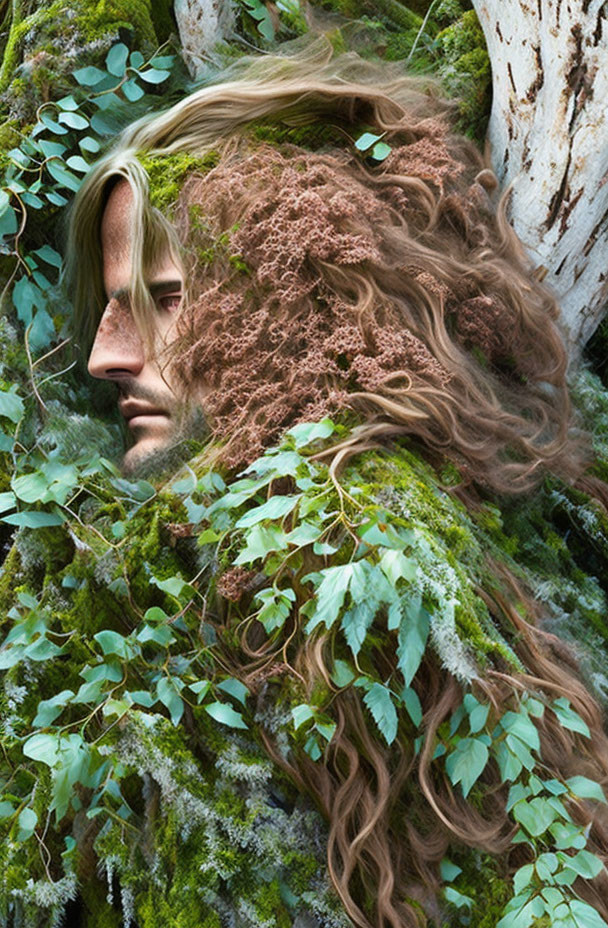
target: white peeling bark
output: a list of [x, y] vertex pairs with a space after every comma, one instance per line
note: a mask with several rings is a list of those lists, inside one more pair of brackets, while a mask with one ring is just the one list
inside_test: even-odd
[[235, 23], [235, 8], [232, 0], [175, 0], [174, 11], [179, 33], [183, 57], [194, 80], [202, 75], [217, 48], [233, 31]]
[[604, 0], [472, 0], [487, 41], [492, 66], [494, 98], [489, 130], [493, 167], [503, 187], [512, 185], [510, 220], [534, 261], [548, 269], [547, 281], [560, 300], [574, 360], [608, 309], [608, 5]]

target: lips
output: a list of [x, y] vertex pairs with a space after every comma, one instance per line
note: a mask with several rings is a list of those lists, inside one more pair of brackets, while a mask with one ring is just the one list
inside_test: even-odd
[[127, 423], [131, 428], [140, 425], [145, 425], [149, 419], [161, 417], [167, 418], [169, 414], [167, 410], [133, 398], [129, 398], [119, 401], [119, 410], [122, 416], [126, 419]]

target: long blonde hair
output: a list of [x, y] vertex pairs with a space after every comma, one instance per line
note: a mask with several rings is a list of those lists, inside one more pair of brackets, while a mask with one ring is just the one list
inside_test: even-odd
[[[72, 210], [66, 282], [74, 302], [80, 343], [89, 344], [105, 305], [98, 229], [110, 186], [118, 177], [129, 181], [134, 194], [132, 312], [142, 331], [149, 330], [150, 301], [144, 275], [160, 249], [169, 247], [185, 265], [190, 286], [174, 353], [187, 385], [205, 377], [214, 435], [225, 442], [225, 460], [231, 467], [248, 461], [296, 421], [346, 409], [358, 427], [334, 454], [335, 462], [363, 447], [409, 435], [430, 458], [452, 457], [469, 483], [506, 494], [529, 490], [548, 469], [574, 481], [585, 471], [584, 441], [574, 440], [566, 379], [566, 355], [559, 331], [557, 302], [538, 281], [492, 192], [496, 182], [473, 145], [449, 133], [449, 106], [396, 68], [366, 62], [354, 55], [334, 56], [328, 44], [320, 41], [298, 58], [270, 57], [243, 64], [166, 111], [132, 125], [86, 178]], [[436, 888], [436, 863], [445, 849], [448, 832], [477, 847], [506, 849], [509, 823], [503, 810], [488, 819], [430, 779], [427, 748], [418, 763], [407, 745], [384, 749], [369, 735], [355, 694], [345, 691], [334, 703], [338, 728], [325, 766], [298, 757], [287, 764], [292, 775], [313, 792], [330, 820], [330, 870], [351, 918], [368, 926], [360, 894], [374, 895], [374, 924], [398, 927], [417, 923], [414, 909], [400, 901], [417, 883]], [[496, 706], [525, 683], [571, 698], [595, 734], [587, 768], [603, 783], [608, 777], [608, 753], [594, 701], [552, 656], [544, 636], [522, 620], [512, 601], [533, 603], [507, 573], [501, 579], [506, 594], [484, 593], [492, 611], [511, 623], [529, 674], [519, 680], [497, 674], [483, 685]], [[325, 217], [326, 252], [294, 238], [281, 211], [289, 171], [293, 190], [315, 178], [321, 200], [343, 204]], [[149, 180], [141, 157], [170, 158], [181, 153], [201, 158], [215, 150], [219, 155], [210, 170], [187, 169], [169, 221], [150, 202]], [[429, 658], [423, 669], [425, 719], [433, 733], [459, 699], [458, 684]], [[393, 825], [412, 788], [408, 774], [417, 765], [419, 787], [435, 817], [424, 842], [408, 823], [399, 830]], [[548, 722], [543, 732], [549, 765], [558, 770], [575, 770], [574, 739]], [[326, 676], [321, 643], [303, 643], [298, 658], [300, 674], [310, 682]], [[363, 160], [354, 143], [364, 131], [379, 137], [392, 149], [383, 161]], [[287, 283], [278, 265], [298, 244], [304, 250]], [[251, 339], [248, 359], [227, 350], [246, 326]], [[209, 266], [200, 253], [223, 236], [229, 247]], [[322, 126], [334, 133], [310, 151], [302, 140]], [[258, 125], [286, 130], [274, 136], [254, 135]], [[608, 851], [606, 835], [598, 828], [596, 847]], [[272, 227], [277, 234], [260, 242], [256, 235]], [[264, 253], [272, 244], [275, 278]], [[285, 764], [269, 740], [268, 750]], [[346, 341], [334, 338], [338, 326]], [[235, 257], [245, 264], [235, 272]]]

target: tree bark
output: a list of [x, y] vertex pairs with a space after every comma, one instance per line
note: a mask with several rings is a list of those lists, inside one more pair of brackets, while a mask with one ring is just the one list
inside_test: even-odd
[[232, 0], [175, 0], [174, 13], [178, 27], [183, 56], [192, 77], [196, 79], [200, 77], [218, 45], [231, 35], [235, 25], [236, 15]]
[[493, 104], [489, 132], [493, 167], [502, 185], [512, 189], [508, 216], [535, 263], [547, 268], [547, 281], [559, 298], [573, 359], [577, 358], [607, 309], [608, 293], [608, 28], [605, 0], [472, 0], [486, 37], [493, 73]]

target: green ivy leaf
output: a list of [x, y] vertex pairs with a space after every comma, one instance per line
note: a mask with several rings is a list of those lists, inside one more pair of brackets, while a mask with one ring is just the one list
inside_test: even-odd
[[299, 729], [301, 726], [314, 717], [315, 711], [309, 704], [301, 704], [292, 708], [291, 712], [295, 729]]
[[608, 928], [606, 921], [600, 916], [598, 912], [587, 903], [580, 900], [574, 900], [570, 902], [570, 909], [572, 914], [576, 921], [577, 928]]
[[236, 528], [246, 528], [251, 527], [265, 520], [275, 519], [274, 520], [283, 518], [293, 510], [301, 498], [301, 494], [290, 496], [273, 496], [263, 504], [249, 511], [238, 520], [236, 524]]
[[318, 625], [323, 623], [329, 630], [337, 618], [356, 569], [362, 570], [359, 563], [351, 563], [327, 568], [316, 574], [308, 574], [303, 581], [313, 580], [316, 584], [320, 578], [311, 609], [312, 613], [305, 629], [308, 635]]
[[19, 395], [15, 392], [0, 392], [0, 416], [7, 418], [14, 423], [18, 423], [24, 414], [24, 406], [23, 401]]
[[108, 655], [115, 654], [124, 659], [130, 659], [133, 655], [133, 645], [123, 635], [115, 631], [107, 629], [97, 633], [92, 637], [99, 643], [104, 655]]
[[598, 856], [582, 848], [576, 855], [572, 856], [567, 855], [561, 852], [557, 855], [561, 862], [578, 875], [588, 880], [595, 879], [604, 868], [603, 862]]
[[184, 687], [182, 681], [178, 681], [173, 677], [170, 678], [164, 677], [159, 680], [157, 687], [157, 693], [158, 697], [162, 703], [168, 709], [173, 725], [177, 725], [181, 719], [184, 711], [184, 702], [179, 694], [179, 690]]
[[68, 189], [73, 192], [77, 192], [81, 184], [81, 180], [64, 167], [56, 160], [49, 160], [46, 165], [47, 169], [51, 175], [57, 182], [61, 186]]
[[390, 155], [392, 150], [391, 146], [384, 142], [379, 142], [373, 146], [371, 153], [371, 157], [376, 161], [380, 162], [386, 159]]
[[604, 792], [600, 784], [582, 775], [577, 775], [567, 779], [566, 783], [571, 793], [580, 798], [589, 799], [593, 799], [603, 803], [607, 802]]
[[37, 813], [33, 809], [26, 807], [20, 813], [17, 820], [18, 825], [17, 842], [26, 842], [33, 834], [38, 821]]
[[453, 785], [461, 784], [462, 791], [465, 798], [485, 768], [489, 758], [488, 747], [481, 740], [466, 737], [460, 740], [455, 748], [447, 757], [445, 762], [448, 775]]
[[217, 701], [203, 707], [207, 713], [215, 720], [231, 728], [247, 729], [247, 725], [243, 719], [241, 713], [234, 710], [230, 705]]
[[301, 449], [306, 447], [316, 441], [323, 440], [331, 436], [335, 432], [336, 427], [330, 419], [326, 418], [317, 423], [305, 423], [299, 424], [293, 427], [286, 432], [286, 437], [290, 437], [294, 442], [296, 449]]
[[591, 736], [588, 726], [580, 716], [572, 709], [569, 701], [563, 697], [559, 697], [550, 705], [562, 726], [570, 730], [581, 734], [588, 738], [592, 737]]
[[556, 815], [555, 811], [546, 799], [540, 797], [536, 797], [529, 800], [522, 800], [513, 806], [512, 814], [516, 821], [520, 823], [531, 836], [537, 837], [545, 833], [551, 824], [555, 821]]
[[39, 702], [37, 708], [37, 712], [33, 722], [34, 727], [48, 727], [60, 715], [64, 707], [70, 702], [74, 695], [73, 690], [64, 690], [50, 698]]
[[334, 667], [331, 676], [332, 682], [339, 688], [343, 688], [349, 685], [354, 680], [355, 676], [354, 672], [346, 661], [337, 658], [334, 663]]
[[211, 681], [207, 680], [200, 680], [193, 683], [189, 684], [189, 689], [197, 695], [197, 702], [200, 704], [203, 700], [211, 688]]
[[401, 699], [409, 715], [411, 720], [417, 729], [421, 724], [423, 715], [420, 700], [415, 690], [410, 687], [405, 687], [401, 694]]
[[287, 541], [285, 533], [276, 525], [265, 526], [257, 524], [245, 536], [246, 546], [234, 561], [234, 565], [248, 564], [265, 557], [269, 553], [287, 549]]
[[228, 678], [218, 684], [217, 689], [230, 695], [243, 705], [245, 705], [247, 696], [249, 695], [249, 688], [236, 678]]
[[56, 645], [51, 641], [44, 637], [40, 637], [34, 642], [26, 647], [24, 654], [28, 659], [37, 662], [49, 660], [63, 653], [63, 648]]

